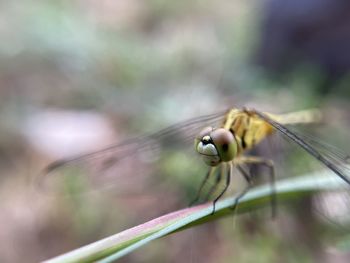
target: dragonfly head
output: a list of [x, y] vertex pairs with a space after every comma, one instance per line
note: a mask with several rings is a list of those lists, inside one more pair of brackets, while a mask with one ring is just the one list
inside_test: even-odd
[[211, 166], [215, 166], [222, 162], [227, 162], [232, 160], [237, 154], [237, 144], [233, 135], [230, 131], [222, 128], [215, 129], [211, 127], [206, 127], [198, 135], [195, 140], [195, 148], [198, 153], [201, 154], [204, 161], [207, 165]]

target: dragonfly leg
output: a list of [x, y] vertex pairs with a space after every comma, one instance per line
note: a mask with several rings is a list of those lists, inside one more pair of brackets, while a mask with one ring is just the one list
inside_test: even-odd
[[235, 203], [232, 208], [235, 209], [238, 203], [239, 199], [243, 197], [250, 188], [252, 184], [252, 182], [253, 176], [245, 171], [239, 164], [239, 163], [250, 164], [254, 164], [266, 166], [269, 170], [269, 177], [271, 188], [271, 200], [270, 198], [272, 213], [272, 217], [274, 218], [276, 214], [276, 205], [277, 201], [276, 197], [275, 180], [275, 168], [272, 160], [266, 159], [265, 159], [258, 157], [249, 156], [247, 157], [241, 157], [238, 162], [237, 167], [238, 169], [241, 173], [248, 183], [248, 185], [238, 196], [235, 201]]
[[216, 190], [222, 178], [222, 171], [221, 169], [217, 169], [216, 173], [216, 177], [215, 180], [214, 185], [212, 185], [204, 200], [206, 202], [210, 199], [210, 195], [211, 197], [212, 195]]
[[[216, 203], [223, 195], [226, 191], [228, 187], [230, 184], [231, 174], [232, 166], [231, 164], [227, 166], [228, 168], [226, 174], [226, 179], [224, 188], [216, 198], [214, 199], [213, 204], [213, 209], [211, 214], [213, 215], [215, 213], [215, 209]], [[223, 169], [220, 171], [222, 174]]]
[[241, 165], [237, 164], [236, 166], [238, 170], [247, 182], [248, 184], [244, 190], [239, 193], [235, 199], [234, 205], [230, 208], [233, 210], [236, 210], [237, 208], [238, 203], [241, 198], [247, 193], [252, 186], [253, 182], [252, 181], [252, 177], [246, 170], [245, 171]]
[[208, 180], [212, 173], [213, 175], [214, 171], [215, 173], [216, 167], [211, 167], [208, 171], [206, 175], [202, 181], [200, 186], [198, 190], [195, 198], [190, 202], [189, 206], [191, 206], [197, 202], [200, 198], [204, 185], [206, 184]]

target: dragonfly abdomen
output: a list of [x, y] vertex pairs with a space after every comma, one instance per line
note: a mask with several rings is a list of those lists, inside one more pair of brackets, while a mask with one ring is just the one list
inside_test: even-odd
[[[231, 131], [234, 135], [236, 139], [239, 151], [240, 152], [250, 149], [261, 142], [265, 138], [273, 133], [274, 133], [275, 129], [267, 122], [263, 119], [257, 115], [251, 112], [245, 110], [231, 109], [227, 114], [223, 123], [223, 127]], [[300, 124], [317, 123], [322, 120], [322, 115], [320, 111], [316, 109], [307, 110], [285, 114], [277, 115], [271, 114], [267, 114], [271, 119], [283, 124]]]

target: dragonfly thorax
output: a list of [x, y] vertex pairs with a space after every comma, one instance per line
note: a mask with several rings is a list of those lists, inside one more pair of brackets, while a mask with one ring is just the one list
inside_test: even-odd
[[235, 138], [232, 133], [228, 130], [221, 128], [215, 129], [211, 127], [206, 127], [200, 132], [198, 137], [195, 140], [195, 148], [197, 152], [201, 155], [203, 160], [207, 165], [212, 166], [217, 166], [219, 163], [232, 161], [237, 155], [237, 144]]

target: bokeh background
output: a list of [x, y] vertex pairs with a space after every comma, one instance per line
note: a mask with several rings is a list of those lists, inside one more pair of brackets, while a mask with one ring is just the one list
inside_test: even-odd
[[[140, 195], [122, 197], [101, 191], [91, 194], [78, 194], [69, 198], [41, 191], [33, 183], [44, 167], [56, 159], [93, 150], [123, 139], [151, 132], [186, 119], [218, 111], [230, 107], [252, 106], [258, 109], [276, 113], [318, 107], [331, 115], [317, 132], [328, 141], [349, 150], [349, 111], [350, 23], [350, 3], [342, 0], [301, 0], [231, 1], [213, 0], [193, 1], [141, 0], [27, 1], [0, 1], [0, 262], [37, 262], [71, 250], [186, 205], [196, 188], [193, 177], [198, 174], [194, 166], [202, 167], [203, 163], [193, 163], [180, 153], [172, 153], [162, 162], [157, 174], [167, 174], [166, 178], [156, 177]], [[123, 262], [345, 262], [350, 259], [349, 248], [350, 237], [344, 225], [327, 218], [316, 218], [311, 211], [312, 199], [280, 206], [278, 217], [272, 221], [268, 209], [260, 213], [228, 218], [179, 233], [154, 242], [124, 258]], [[288, 152], [278, 171], [284, 175], [299, 174], [307, 170], [303, 162], [306, 157], [295, 150]], [[156, 196], [159, 187], [167, 190], [167, 195]], [[177, 184], [168, 181], [168, 176], [173, 175]], [[142, 173], [154, 173], [152, 169]]]

